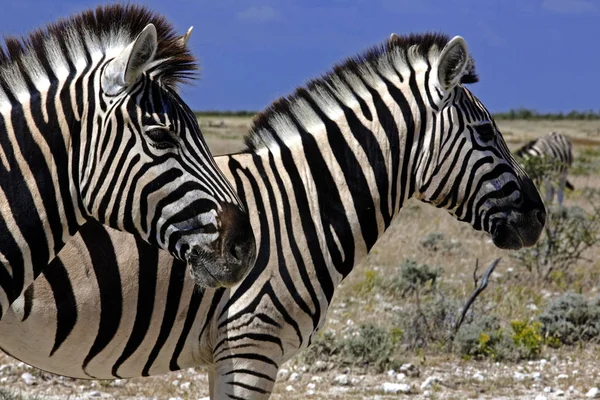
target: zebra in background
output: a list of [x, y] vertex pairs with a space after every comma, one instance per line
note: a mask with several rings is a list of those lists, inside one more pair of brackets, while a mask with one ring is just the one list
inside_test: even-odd
[[464, 39], [436, 34], [392, 36], [389, 42], [349, 60], [292, 95], [274, 104], [256, 118], [244, 152], [215, 158], [218, 166], [233, 184], [249, 212], [258, 247], [256, 263], [244, 280], [232, 288], [198, 289], [186, 275], [186, 265], [131, 235], [88, 222], [21, 298], [20, 304], [0, 324], [0, 348], [18, 359], [42, 369], [72, 377], [109, 379], [153, 375], [206, 364], [210, 369], [210, 392], [213, 399], [264, 399], [270, 396], [280, 365], [309, 345], [323, 324], [336, 287], [366, 255], [411, 196], [444, 209], [476, 229], [488, 231], [499, 248], [516, 249], [536, 243], [545, 222], [545, 208], [533, 184], [513, 158], [489, 112], [463, 84], [476, 82], [475, 70]]
[[526, 168], [534, 181], [538, 187], [543, 183], [545, 190], [545, 200], [547, 204], [552, 203], [556, 191], [559, 206], [563, 204], [564, 194], [564, 189], [573, 190], [573, 186], [567, 179], [568, 169], [571, 167], [573, 159], [572, 152], [572, 144], [566, 136], [556, 132], [552, 132], [546, 135], [541, 136], [531, 141], [516, 151], [516, 155], [523, 160]]
[[255, 243], [247, 215], [234, 191], [216, 166], [201, 134], [195, 115], [176, 93], [179, 83], [193, 77], [197, 65], [185, 45], [190, 33], [178, 38], [167, 20], [142, 7], [113, 5], [86, 12], [51, 24], [23, 38], [7, 38], [5, 48], [0, 51], [0, 317], [33, 281], [84, 223], [93, 219], [117, 229], [129, 232], [191, 264], [197, 282], [210, 286], [230, 285], [240, 280], [254, 261]]

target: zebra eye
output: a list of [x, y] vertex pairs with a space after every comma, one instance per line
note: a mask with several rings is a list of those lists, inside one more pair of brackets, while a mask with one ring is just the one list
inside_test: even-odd
[[176, 139], [173, 136], [168, 129], [164, 128], [153, 128], [146, 131], [146, 135], [153, 141], [150, 145], [158, 149], [165, 149], [175, 147], [177, 143]]
[[483, 123], [485, 124], [477, 125], [475, 126], [475, 130], [482, 140], [486, 142], [494, 139], [496, 133], [495, 132], [493, 125], [489, 123]]

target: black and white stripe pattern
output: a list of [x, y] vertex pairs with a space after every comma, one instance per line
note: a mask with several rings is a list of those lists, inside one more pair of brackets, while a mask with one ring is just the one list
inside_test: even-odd
[[559, 206], [563, 204], [564, 194], [565, 188], [573, 191], [573, 185], [567, 179], [568, 171], [573, 162], [572, 145], [568, 138], [562, 133], [552, 132], [546, 135], [541, 136], [531, 141], [516, 151], [516, 155], [521, 158], [527, 160], [536, 159], [540, 160], [541, 165], [537, 166], [544, 171], [539, 171], [541, 176], [532, 176], [537, 185], [543, 184], [545, 189], [545, 200], [548, 205], [553, 201], [555, 192], [556, 192]]
[[238, 285], [228, 289], [197, 290], [187, 275], [185, 265], [130, 235], [90, 222], [65, 248], [0, 325], [0, 347], [17, 358], [42, 369], [74, 377], [114, 378], [151, 375], [193, 366], [211, 366], [211, 399], [262, 399], [270, 396], [279, 366], [309, 344], [324, 322], [335, 288], [367, 254], [408, 198], [414, 197], [443, 208], [475, 228], [487, 230], [499, 247], [515, 249], [535, 243], [543, 227], [546, 211], [534, 186], [513, 158], [488, 111], [461, 83], [476, 80], [464, 39], [428, 34], [393, 38], [383, 46], [351, 60], [287, 98], [279, 101], [258, 117], [248, 138], [249, 151], [215, 158], [218, 166], [225, 173], [248, 209], [258, 246], [257, 261], [247, 277]]
[[229, 285], [240, 280], [253, 261], [255, 245], [248, 218], [231, 186], [216, 167], [199, 129], [195, 115], [176, 93], [180, 80], [191, 78], [197, 65], [186, 47], [187, 36], [177, 37], [166, 20], [141, 7], [113, 5], [86, 12], [47, 26], [22, 39], [8, 38], [4, 49], [0, 48], [0, 317], [86, 221], [94, 219], [115, 228], [132, 233], [192, 264], [198, 282], [210, 286]]

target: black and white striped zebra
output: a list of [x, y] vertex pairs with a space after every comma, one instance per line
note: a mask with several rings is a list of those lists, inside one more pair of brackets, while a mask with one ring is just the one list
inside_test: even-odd
[[93, 219], [118, 229], [132, 233], [190, 263], [199, 283], [214, 286], [237, 283], [253, 263], [255, 244], [248, 216], [231, 186], [216, 167], [199, 129], [195, 115], [177, 94], [178, 83], [193, 76], [197, 64], [185, 46], [188, 36], [177, 37], [167, 20], [142, 7], [113, 5], [86, 12], [51, 24], [23, 38], [8, 38], [0, 52], [0, 316], [35, 278], [86, 221]]
[[388, 43], [351, 59], [289, 97], [275, 103], [257, 118], [247, 139], [248, 151], [215, 158], [218, 166], [230, 180], [249, 211], [258, 247], [256, 265], [239, 285], [229, 288], [198, 290], [187, 276], [185, 264], [131, 236], [92, 222], [86, 224], [0, 323], [0, 347], [21, 361], [66, 376], [103, 379], [152, 375], [199, 365], [209, 365], [211, 399], [246, 399], [269, 398], [279, 366], [309, 344], [324, 322], [336, 286], [362, 260], [411, 196], [445, 209], [474, 228], [491, 233], [495, 245], [512, 250], [535, 244], [545, 223], [545, 208], [533, 184], [514, 160], [490, 114], [464, 85], [477, 79], [463, 38], [433, 34], [392, 37]]
[[545, 200], [548, 205], [552, 202], [556, 193], [559, 206], [563, 204], [564, 194], [565, 188], [573, 191], [573, 186], [567, 179], [568, 171], [572, 164], [573, 159], [571, 142], [565, 135], [556, 132], [552, 132], [546, 135], [541, 136], [529, 142], [516, 151], [517, 157], [524, 159], [526, 164], [539, 160], [539, 165], [535, 164], [531, 166], [539, 173], [532, 171], [532, 177], [537, 185], [544, 185], [545, 193]]

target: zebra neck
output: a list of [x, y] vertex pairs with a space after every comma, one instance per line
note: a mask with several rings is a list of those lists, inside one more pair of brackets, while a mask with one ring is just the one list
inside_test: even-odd
[[[320, 128], [310, 132], [297, 123], [286, 128], [298, 135], [288, 135], [286, 141], [278, 139], [283, 135], [273, 135], [273, 140], [267, 148], [254, 149], [252, 153], [217, 158], [221, 170], [229, 170], [231, 182], [251, 212], [253, 229], [259, 245], [258, 272], [263, 268], [261, 258], [266, 254], [280, 260], [295, 259], [298, 264], [303, 264], [303, 254], [308, 257], [316, 275], [330, 284], [323, 284], [331, 296], [335, 286], [361, 261], [390, 224], [393, 218], [404, 202], [414, 191], [413, 176], [401, 167], [408, 164], [406, 158], [412, 156], [404, 151], [406, 144], [413, 140], [393, 122], [374, 120], [361, 122], [347, 114], [342, 122], [323, 119]], [[262, 127], [266, 129], [282, 129], [281, 126]], [[283, 254], [276, 257], [272, 254], [275, 249]]]
[[25, 102], [20, 103], [13, 99], [9, 108], [3, 103], [0, 107], [0, 274], [7, 273], [13, 279], [1, 279], [2, 283], [11, 281], [14, 290], [2, 286], [10, 300], [11, 292], [18, 296], [19, 290], [39, 273], [58, 252], [84, 221], [77, 197], [72, 171], [76, 171], [76, 164], [73, 159], [71, 133], [79, 130], [69, 101], [63, 101], [60, 108], [54, 103], [69, 97], [69, 86], [64, 84], [65, 97], [52, 86], [46, 93], [32, 93]]

